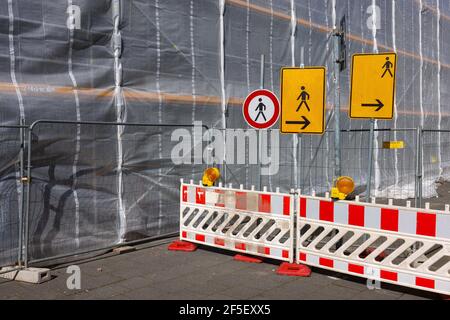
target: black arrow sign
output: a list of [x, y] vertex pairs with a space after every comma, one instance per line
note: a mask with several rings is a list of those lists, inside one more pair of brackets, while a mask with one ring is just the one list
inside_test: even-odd
[[378, 111], [384, 107], [384, 104], [378, 99], [375, 100], [379, 103], [372, 103], [366, 104], [362, 104], [362, 107], [376, 107], [378, 108], [374, 111]]
[[302, 116], [302, 117], [304, 121], [286, 121], [286, 124], [293, 124], [302, 125], [304, 126], [300, 129], [302, 130], [306, 129], [311, 123], [305, 116]]

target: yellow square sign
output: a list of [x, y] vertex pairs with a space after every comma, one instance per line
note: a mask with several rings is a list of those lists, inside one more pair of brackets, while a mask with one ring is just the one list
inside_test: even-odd
[[350, 107], [349, 116], [353, 118], [386, 119], [392, 119], [394, 106], [396, 65], [397, 57], [395, 53], [382, 53], [380, 54], [354, 54], [352, 60], [352, 71]]
[[282, 68], [281, 73], [281, 133], [300, 133], [323, 134], [325, 127], [325, 87], [326, 89], [325, 79], [326, 69], [323, 67], [308, 67], [304, 68]]

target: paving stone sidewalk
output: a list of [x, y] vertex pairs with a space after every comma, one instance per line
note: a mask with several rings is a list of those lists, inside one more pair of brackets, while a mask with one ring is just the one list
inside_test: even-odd
[[260, 299], [369, 299], [377, 300], [426, 299], [440, 299], [439, 295], [383, 284], [380, 290], [369, 290], [363, 279], [313, 269], [312, 277], [306, 278], [280, 276], [275, 273], [278, 263], [274, 261], [269, 261], [259, 264], [251, 264], [234, 261], [232, 255], [224, 251], [200, 247], [197, 251], [189, 253], [168, 251], [166, 243], [151, 247], [143, 246], [136, 251], [119, 255], [99, 256], [88, 261], [75, 263], [81, 268], [81, 290], [68, 290], [66, 283], [69, 276], [66, 272], [67, 265], [57, 267], [52, 270], [54, 277], [51, 281], [37, 285], [4, 280], [0, 280], [0, 299], [191, 299], [195, 300], [214, 299], [243, 299], [247, 300]]

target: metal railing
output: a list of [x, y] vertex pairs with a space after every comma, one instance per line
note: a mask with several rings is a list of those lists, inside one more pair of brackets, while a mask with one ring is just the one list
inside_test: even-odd
[[[19, 269], [24, 266], [39, 264], [69, 257], [107, 250], [128, 243], [134, 243], [176, 234], [175, 230], [162, 228], [158, 234], [142, 233], [138, 235], [124, 235], [126, 230], [109, 223], [89, 232], [106, 241], [78, 243], [81, 229], [75, 231], [77, 225], [85, 223], [99, 226], [100, 212], [110, 212], [116, 222], [121, 219], [127, 224], [130, 215], [136, 214], [137, 219], [146, 219], [140, 211], [161, 210], [157, 216], [160, 224], [165, 215], [173, 211], [177, 217], [176, 201], [165, 195], [173, 195], [178, 188], [178, 176], [170, 176], [176, 167], [178, 174], [198, 180], [207, 164], [176, 165], [172, 168], [167, 167], [168, 154], [161, 156], [157, 150], [168, 143], [165, 139], [169, 128], [193, 128], [195, 124], [166, 124], [39, 120], [28, 126], [0, 126], [8, 134], [3, 134], [1, 142], [3, 153], [13, 158], [1, 158], [15, 164], [14, 170], [3, 171], [0, 183], [8, 183], [10, 191], [3, 200], [15, 205], [8, 206], [6, 215], [12, 217], [11, 212], [18, 212], [17, 217], [8, 222], [9, 232], [0, 224], [3, 240], [0, 246], [0, 266], [17, 265]], [[341, 130], [341, 173], [354, 177], [357, 187], [356, 193], [364, 195], [369, 188], [373, 191], [365, 200], [373, 196], [378, 198], [413, 199], [416, 207], [422, 207], [424, 199], [436, 195], [436, 186], [450, 180], [450, 130], [424, 130], [420, 128], [374, 129], [373, 149], [369, 147], [370, 129]], [[282, 191], [294, 188], [302, 189], [304, 194], [313, 193], [319, 194], [329, 191], [335, 178], [334, 130], [327, 130], [322, 136], [308, 135], [297, 136], [280, 134], [279, 165], [277, 174], [261, 176], [262, 165], [260, 159], [254, 164], [243, 164], [223, 163], [222, 170], [226, 172], [224, 183], [244, 184], [248, 189], [251, 185], [268, 186], [269, 192], [280, 186]], [[387, 149], [383, 147], [383, 141], [404, 140], [403, 149]], [[150, 145], [158, 145], [156, 149], [145, 150], [136, 163], [120, 157], [141, 152]], [[162, 168], [168, 172], [164, 178], [173, 179], [165, 190], [161, 191]], [[128, 181], [122, 185], [129, 186], [127, 190], [120, 189], [117, 185], [118, 174]], [[121, 197], [131, 205], [121, 207], [117, 199]], [[151, 225], [159, 222], [139, 221], [138, 225]], [[373, 155], [373, 164], [369, 163], [370, 151]], [[373, 176], [368, 173], [373, 165]], [[150, 197], [147, 192], [158, 193]], [[209, 129], [204, 124], [201, 131]], [[77, 192], [78, 204], [74, 197]]]
[[[420, 148], [417, 135], [418, 130], [414, 128], [402, 129], [374, 129], [374, 145], [370, 149], [370, 129], [355, 129], [341, 130], [340, 138], [341, 144], [341, 174], [351, 176], [357, 185], [356, 192], [368, 201], [373, 196], [380, 198], [416, 198], [415, 204], [419, 202], [416, 196], [417, 185], [420, 177], [416, 170], [420, 167], [415, 161]], [[287, 191], [291, 188], [300, 188], [306, 195], [314, 192], [318, 194], [330, 191], [335, 177], [335, 159], [334, 130], [326, 130], [323, 135], [298, 135], [296, 140], [294, 135], [279, 134], [279, 165], [276, 169], [277, 173], [271, 176], [261, 175], [262, 163], [239, 165], [227, 163], [228, 182], [239, 184], [259, 186], [260, 190], [264, 186], [273, 191], [276, 187], [280, 187], [282, 191]], [[384, 142], [399, 140], [404, 141], [404, 147], [400, 149], [389, 149], [384, 147]], [[268, 130], [267, 135], [279, 130]], [[368, 160], [373, 153], [373, 164]], [[249, 148], [250, 142], [248, 141], [245, 148]], [[373, 191], [367, 195], [369, 188]], [[259, 155], [260, 151], [253, 151]], [[250, 151], [246, 149], [247, 156]]]

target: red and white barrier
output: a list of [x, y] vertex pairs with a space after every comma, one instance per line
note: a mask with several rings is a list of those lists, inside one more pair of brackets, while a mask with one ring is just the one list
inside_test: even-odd
[[298, 198], [296, 262], [376, 280], [446, 294], [450, 294], [450, 216], [448, 212], [378, 204], [344, 201], [334, 201], [330, 199], [300, 195]]
[[272, 258], [284, 261], [294, 261], [293, 243], [294, 227], [294, 195], [250, 190], [216, 187], [207, 188], [200, 185], [191, 184], [181, 183], [180, 205], [180, 238], [184, 240], [243, 253]]
[[385, 282], [450, 295], [450, 213], [444, 211], [421, 209], [355, 201], [333, 201], [333, 199], [281, 193], [239, 189], [218, 187], [206, 188], [192, 182], [188, 184], [182, 183], [180, 190], [180, 238], [187, 241], [238, 252], [308, 265], [363, 277], [372, 280]]

